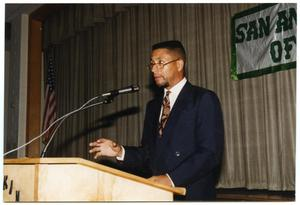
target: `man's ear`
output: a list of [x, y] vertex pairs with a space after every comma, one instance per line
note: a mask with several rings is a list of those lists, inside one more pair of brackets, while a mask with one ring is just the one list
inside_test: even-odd
[[180, 60], [177, 60], [176, 64], [177, 62], [177, 68], [179, 72], [183, 71], [184, 67], [184, 61], [182, 59], [178, 59]]

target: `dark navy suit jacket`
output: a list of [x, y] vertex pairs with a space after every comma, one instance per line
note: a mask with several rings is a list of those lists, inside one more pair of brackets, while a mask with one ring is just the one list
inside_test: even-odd
[[150, 176], [157, 175], [169, 174], [175, 186], [187, 187], [187, 195], [182, 198], [178, 197], [174, 199], [194, 200], [192, 201], [203, 200], [215, 200], [215, 186], [217, 181], [222, 158], [223, 146], [223, 120], [219, 100], [215, 93], [206, 89], [194, 86], [187, 82], [179, 94], [177, 99], [172, 109], [164, 129], [162, 138], [158, 137], [158, 126], [163, 96], [150, 101], [147, 105], [144, 123], [142, 142], [140, 147], [125, 147], [125, 157], [123, 163], [127, 166], [142, 170]]

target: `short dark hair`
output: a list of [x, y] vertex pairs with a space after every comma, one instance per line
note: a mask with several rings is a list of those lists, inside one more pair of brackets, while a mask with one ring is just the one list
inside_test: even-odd
[[186, 59], [186, 55], [185, 50], [181, 42], [177, 40], [172, 40], [170, 41], [165, 41], [157, 43], [152, 46], [152, 51], [158, 49], [164, 48], [177, 52], [183, 60], [185, 63]]

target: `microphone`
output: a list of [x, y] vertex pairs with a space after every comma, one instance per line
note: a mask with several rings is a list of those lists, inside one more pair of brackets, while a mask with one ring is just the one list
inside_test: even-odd
[[120, 94], [124, 94], [131, 93], [139, 91], [139, 86], [137, 85], [132, 85], [124, 88], [113, 90], [110, 91], [105, 93], [101, 94], [102, 97], [107, 97], [116, 96]]

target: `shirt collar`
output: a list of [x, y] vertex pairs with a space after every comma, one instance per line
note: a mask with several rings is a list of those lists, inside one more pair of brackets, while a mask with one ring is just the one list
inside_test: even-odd
[[[183, 79], [170, 89], [172, 95], [174, 94], [176, 96], [178, 95], [184, 86], [187, 81], [188, 80], [184, 77]], [[164, 97], [166, 94], [167, 90], [165, 87], [164, 92]]]

